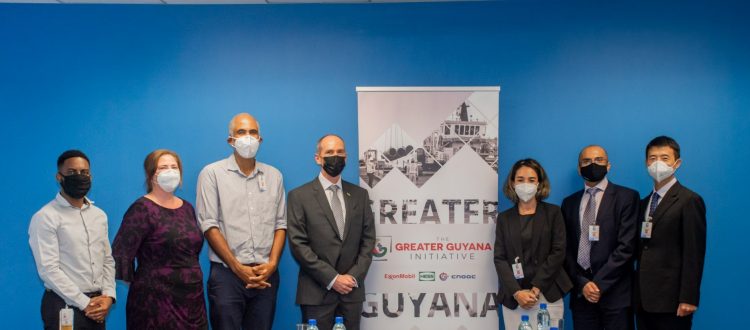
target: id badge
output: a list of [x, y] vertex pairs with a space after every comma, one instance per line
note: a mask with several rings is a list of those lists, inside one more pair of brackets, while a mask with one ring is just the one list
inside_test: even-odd
[[600, 227], [597, 225], [590, 225], [589, 228], [589, 241], [599, 241], [599, 239]]
[[73, 328], [73, 324], [74, 316], [73, 309], [70, 308], [67, 306], [59, 311], [59, 329], [62, 330], [72, 330]]
[[258, 177], [259, 190], [262, 192], [266, 191], [267, 190], [267, 186], [265, 178], [263, 174], [260, 174]]
[[520, 262], [520, 258], [516, 256], [515, 261], [515, 262], [516, 263], [512, 264], [512, 268], [515, 279], [523, 279], [524, 275], [522, 265]]
[[648, 221], [645, 221], [642, 223], [641, 238], [651, 238], [652, 233], [652, 229], [653, 223]]

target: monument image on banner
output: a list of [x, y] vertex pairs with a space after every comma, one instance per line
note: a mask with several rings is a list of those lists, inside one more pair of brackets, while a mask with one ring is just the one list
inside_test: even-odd
[[369, 191], [375, 218], [377, 235], [372, 265], [366, 279], [367, 293], [363, 308], [362, 329], [384, 328], [417, 330], [438, 329], [490, 329], [498, 327], [497, 277], [495, 273], [492, 248], [496, 221], [498, 194], [498, 167], [499, 87], [359, 87], [358, 92], [360, 185]]

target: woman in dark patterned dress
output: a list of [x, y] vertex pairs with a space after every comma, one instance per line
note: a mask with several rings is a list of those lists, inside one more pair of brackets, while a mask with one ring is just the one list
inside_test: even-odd
[[[130, 284], [126, 308], [127, 328], [136, 330], [151, 329], [208, 329], [203, 287], [203, 276], [198, 259], [203, 243], [203, 236], [197, 224], [193, 207], [190, 203], [175, 196], [173, 192], [181, 182], [182, 165], [177, 153], [161, 149], [148, 154], [144, 162], [148, 193], [134, 202], [127, 211], [113, 243], [113, 253], [116, 263], [116, 278]], [[135, 260], [139, 263], [136, 269]]]

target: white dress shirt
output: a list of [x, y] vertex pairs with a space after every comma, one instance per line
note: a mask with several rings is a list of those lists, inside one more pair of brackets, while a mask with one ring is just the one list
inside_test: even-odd
[[[579, 216], [581, 229], [581, 233], [588, 233], [589, 229], [587, 228], [583, 228], [584, 224], [584, 213], [588, 202], [591, 196], [586, 192], [589, 188], [594, 188], [585, 185], [582, 199], [579, 208]], [[606, 177], [593, 187], [595, 187], [599, 189], [595, 195], [596, 208], [594, 215], [594, 219], [596, 219], [598, 215], [598, 209], [600, 208], [601, 202], [603, 198], [604, 192], [608, 185], [608, 180]]]
[[659, 196], [659, 199], [657, 203], [657, 206], [662, 202], [666, 194], [677, 181], [676, 177], [674, 177], [662, 187], [658, 190], [652, 190], [652, 192], [648, 197], [648, 203], [645, 209], [645, 214], [644, 219], [649, 219], [649, 212], [651, 207], [652, 195], [655, 191]]
[[101, 291], [103, 295], [115, 298], [115, 266], [108, 236], [108, 223], [106, 214], [86, 198], [82, 208], [73, 207], [59, 192], [56, 197], [33, 215], [29, 228], [29, 242], [39, 275], [46, 288], [53, 291], [65, 300], [66, 304], [77, 307], [82, 310], [86, 308], [91, 299], [83, 293]]

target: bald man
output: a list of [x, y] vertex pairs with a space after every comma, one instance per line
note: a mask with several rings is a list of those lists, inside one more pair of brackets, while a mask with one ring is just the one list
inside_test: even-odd
[[344, 142], [339, 136], [329, 134], [319, 139], [314, 159], [321, 168], [319, 175], [310, 182], [290, 191], [288, 208], [289, 222], [289, 242], [293, 256], [300, 265], [296, 299], [301, 308], [303, 322], [313, 319], [317, 320], [319, 329], [332, 329], [334, 316], [343, 316], [346, 329], [358, 330], [360, 326], [360, 317], [365, 296], [365, 277], [372, 260], [371, 252], [375, 241], [375, 230], [373, 216], [367, 191], [341, 179], [341, 173], [346, 163], [346, 152]]
[[213, 329], [271, 329], [275, 312], [279, 276], [276, 271], [285, 241], [286, 217], [285, 193], [281, 174], [276, 168], [256, 160], [256, 155], [262, 140], [257, 120], [246, 112], [233, 117], [229, 125], [229, 135], [226, 141], [234, 151], [229, 157], [206, 166], [199, 175], [197, 189], [196, 208], [198, 221], [210, 246], [209, 257], [211, 264], [208, 286], [210, 321]]
[[574, 329], [588, 329], [624, 330], [633, 328], [631, 301], [631, 284], [636, 236], [639, 196], [637, 191], [611, 183], [606, 176], [611, 167], [607, 153], [601, 146], [591, 145], [582, 149], [578, 158], [578, 173], [583, 178], [584, 188], [563, 199], [561, 207], [566, 224], [567, 246], [565, 268], [574, 284], [570, 299]]

